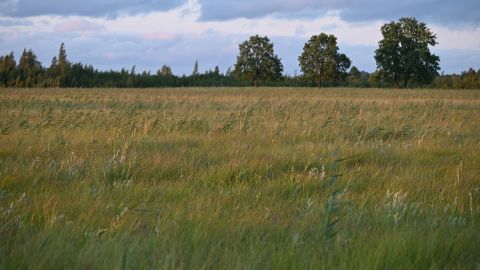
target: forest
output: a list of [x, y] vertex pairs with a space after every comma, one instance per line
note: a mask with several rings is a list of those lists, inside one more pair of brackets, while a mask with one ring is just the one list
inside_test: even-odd
[[[65, 61], [63, 50], [60, 50], [60, 55], [52, 60], [52, 64], [48, 67], [43, 67], [32, 50], [24, 50], [17, 64], [13, 53], [0, 57], [0, 87], [13, 87], [28, 88], [35, 87], [46, 88], [65, 87], [88, 88], [139, 88], [162, 87], [205, 87], [252, 86], [251, 82], [238, 78], [229, 68], [226, 72], [222, 72], [216, 67], [203, 73], [195, 73], [179, 76], [173, 74], [169, 66], [163, 65], [156, 73], [146, 72], [137, 73], [134, 65], [131, 69], [111, 70], [105, 71], [99, 70], [90, 65]], [[353, 66], [343, 80], [327, 81], [323, 85], [333, 87], [338, 86], [360, 88], [388, 88], [394, 85], [382, 79], [378, 72], [368, 73]], [[442, 89], [480, 89], [480, 70], [470, 69], [459, 74], [441, 74], [427, 87]], [[315, 83], [304, 79], [302, 75], [283, 75], [279, 80], [262, 82], [262, 86], [289, 87], [314, 87]]]

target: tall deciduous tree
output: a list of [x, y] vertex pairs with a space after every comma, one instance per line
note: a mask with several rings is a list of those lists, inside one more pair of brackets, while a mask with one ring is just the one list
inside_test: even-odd
[[299, 61], [300, 67], [305, 77], [314, 81], [319, 88], [321, 87], [323, 81], [332, 80], [336, 81], [345, 79], [347, 75], [347, 71], [351, 64], [350, 59], [344, 54], [340, 54], [338, 51], [337, 40], [334, 35], [328, 35], [322, 32], [321, 34], [312, 36], [308, 42], [304, 46], [303, 52], [299, 57]]
[[386, 81], [391, 81], [398, 87], [406, 87], [410, 83], [422, 85], [430, 83], [438, 75], [439, 65], [439, 57], [431, 53], [429, 47], [437, 44], [436, 39], [436, 35], [432, 33], [425, 23], [420, 23], [414, 18], [402, 18], [397, 22], [393, 21], [382, 26], [381, 31], [383, 38], [379, 43], [379, 47], [375, 52], [375, 59], [379, 70]]
[[276, 80], [282, 77], [283, 66], [279, 58], [274, 52], [273, 45], [267, 37], [261, 37], [258, 35], [257, 35], [251, 37], [239, 45], [239, 53], [234, 69], [235, 74], [241, 78], [252, 81], [255, 87], [257, 87], [260, 80]]

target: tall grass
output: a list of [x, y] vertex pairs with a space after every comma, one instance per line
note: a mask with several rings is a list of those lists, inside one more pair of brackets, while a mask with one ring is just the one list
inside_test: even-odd
[[303, 269], [474, 269], [480, 266], [480, 91], [322, 89], [267, 89], [149, 89], [145, 90], [21, 89], [0, 90], [0, 269]]

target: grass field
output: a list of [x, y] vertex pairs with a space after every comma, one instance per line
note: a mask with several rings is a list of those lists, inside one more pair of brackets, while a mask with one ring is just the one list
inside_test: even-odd
[[61, 89], [0, 90], [0, 269], [400, 269], [480, 269], [480, 91], [328, 89], [268, 89], [205, 89], [95, 90]]

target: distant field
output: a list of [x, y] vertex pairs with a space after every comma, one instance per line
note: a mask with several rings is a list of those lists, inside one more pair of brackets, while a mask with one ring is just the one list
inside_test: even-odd
[[219, 89], [84, 90], [64, 89], [0, 90], [0, 269], [361, 269], [478, 269], [480, 265], [480, 91], [337, 89]]

